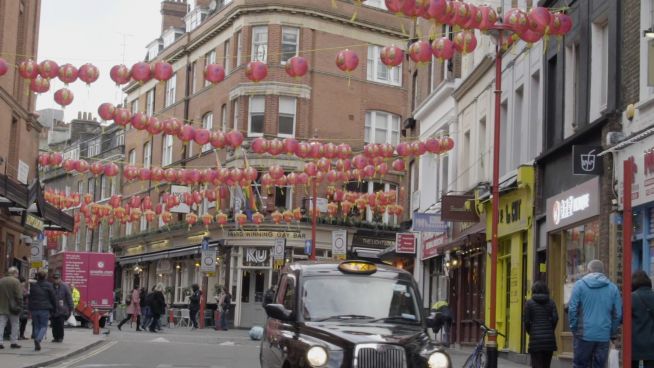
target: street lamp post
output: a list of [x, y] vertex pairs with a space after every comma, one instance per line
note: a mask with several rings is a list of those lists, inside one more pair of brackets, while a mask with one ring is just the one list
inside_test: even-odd
[[311, 246], [311, 251], [310, 260], [316, 260], [316, 237], [317, 215], [317, 178], [312, 178], [312, 209], [311, 213], [312, 223]]

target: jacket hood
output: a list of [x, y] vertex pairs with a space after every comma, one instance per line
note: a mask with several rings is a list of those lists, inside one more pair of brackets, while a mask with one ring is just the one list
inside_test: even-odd
[[600, 288], [608, 286], [611, 282], [604, 274], [600, 273], [590, 273], [582, 278], [583, 281], [589, 288], [594, 289]]
[[540, 304], [544, 304], [548, 303], [550, 299], [548, 294], [533, 294], [532, 297], [532, 299], [536, 302]]

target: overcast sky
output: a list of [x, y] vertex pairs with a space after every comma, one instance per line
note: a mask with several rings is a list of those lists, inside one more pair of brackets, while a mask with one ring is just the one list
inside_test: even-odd
[[[49, 59], [56, 61], [59, 65], [70, 63], [78, 67], [88, 62], [98, 67], [100, 72], [100, 78], [88, 88], [84, 82], [78, 81], [69, 86], [75, 95], [74, 102], [65, 108], [65, 117], [67, 121], [76, 117], [78, 111], [92, 112], [97, 117], [97, 107], [104, 102], [120, 103], [122, 94], [109, 77], [109, 70], [114, 65], [123, 63], [129, 67], [134, 63], [144, 59], [146, 52], [145, 46], [159, 36], [161, 24], [160, 0], [42, 0], [41, 19], [39, 37], [38, 61]], [[57, 79], [51, 81], [50, 92], [41, 95], [37, 98], [36, 109], [51, 108], [60, 108], [53, 99], [54, 91], [63, 87], [63, 83]]]

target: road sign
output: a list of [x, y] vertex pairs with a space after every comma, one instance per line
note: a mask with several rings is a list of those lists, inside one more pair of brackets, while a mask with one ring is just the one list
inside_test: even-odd
[[345, 259], [347, 251], [347, 230], [332, 230], [332, 256], [337, 259]]
[[43, 246], [41, 242], [34, 242], [31, 246], [31, 252], [30, 261], [33, 262], [39, 262], [43, 260]]
[[206, 251], [209, 250], [209, 239], [210, 238], [206, 237], [202, 239], [201, 245], [201, 249], [202, 251]]
[[215, 272], [216, 268], [216, 250], [208, 250], [206, 251], [202, 251], [201, 254], [201, 260], [200, 271], [203, 272]]
[[311, 255], [312, 253], [312, 241], [308, 239], [309, 240], [305, 240], [304, 253], [307, 255]]
[[37, 269], [37, 270], [43, 267], [43, 261], [32, 261], [30, 267], [33, 269]]

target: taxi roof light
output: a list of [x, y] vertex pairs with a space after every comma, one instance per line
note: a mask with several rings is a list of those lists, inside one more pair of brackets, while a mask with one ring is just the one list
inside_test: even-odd
[[377, 266], [373, 263], [365, 261], [345, 261], [340, 263], [338, 267], [340, 271], [344, 273], [363, 274], [371, 274], [377, 272]]

